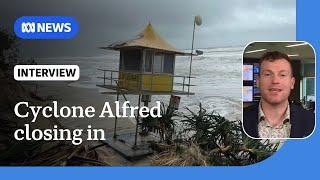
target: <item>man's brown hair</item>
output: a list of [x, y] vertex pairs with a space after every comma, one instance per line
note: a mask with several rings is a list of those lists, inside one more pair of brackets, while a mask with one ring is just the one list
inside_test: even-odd
[[285, 59], [290, 65], [291, 69], [291, 73], [293, 76], [293, 68], [290, 57], [286, 54], [278, 51], [272, 51], [264, 53], [259, 62], [259, 67], [261, 67], [262, 62], [265, 61], [273, 62], [280, 59]]

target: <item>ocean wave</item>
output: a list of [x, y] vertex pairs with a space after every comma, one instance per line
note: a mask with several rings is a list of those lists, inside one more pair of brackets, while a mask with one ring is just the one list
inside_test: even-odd
[[[195, 56], [192, 65], [192, 76], [196, 76], [196, 79], [192, 79], [191, 84], [195, 84], [197, 86], [191, 88], [191, 92], [195, 92], [195, 96], [182, 96], [180, 104], [180, 111], [184, 112], [186, 107], [196, 111], [201, 102], [206, 109], [215, 111], [220, 114], [234, 120], [241, 118], [241, 88], [242, 84], [241, 79], [242, 63], [241, 59], [243, 47], [222, 47], [223, 48], [200, 49], [204, 51], [203, 55]], [[102, 72], [96, 69], [100, 68], [118, 70], [119, 62], [119, 52], [106, 52], [110, 54], [96, 56], [84, 57], [77, 57], [49, 58], [40, 60], [43, 63], [64, 64], [79, 64], [81, 75], [80, 79], [76, 82], [69, 83], [69, 86], [81, 88], [86, 88], [102, 90], [95, 85], [103, 82], [102, 80], [97, 78], [97, 77], [102, 75]], [[178, 75], [188, 75], [189, 71], [189, 67], [190, 57], [177, 57], [176, 60], [175, 73]], [[152, 101], [160, 100], [168, 103], [170, 96], [152, 96]], [[132, 95], [128, 95], [128, 100], [132, 102], [133, 105], [136, 104], [137, 97]], [[115, 100], [115, 97], [111, 97]]]

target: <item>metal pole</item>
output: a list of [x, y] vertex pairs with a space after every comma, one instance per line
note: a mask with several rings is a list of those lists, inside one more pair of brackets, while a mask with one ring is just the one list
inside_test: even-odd
[[105, 78], [106, 74], [106, 71], [104, 69], [104, 79], [103, 77], [104, 81], [104, 86], [105, 84], [105, 80], [106, 76]]
[[111, 75], [110, 82], [112, 86], [113, 76], [113, 71], [111, 71]]
[[[112, 137], [116, 138], [117, 136], [117, 131], [116, 133], [117, 127], [117, 118], [119, 117], [115, 116], [115, 120], [114, 129], [114, 136]], [[119, 93], [117, 89], [117, 99], [116, 99], [118, 102], [119, 98]]]
[[139, 117], [140, 103], [141, 99], [139, 98], [141, 98], [141, 94], [139, 94], [138, 103], [138, 110], [136, 118], [136, 127], [135, 136], [134, 149], [136, 147], [137, 143], [138, 128], [139, 122]]
[[190, 86], [191, 72], [192, 63], [193, 55], [194, 41], [195, 27], [195, 18], [194, 20], [193, 33], [192, 40], [192, 44], [191, 55], [190, 64], [189, 71], [189, 75], [188, 90], [188, 97], [189, 95], [190, 90]]
[[185, 76], [183, 76], [183, 85], [182, 90], [184, 93], [185, 80]]

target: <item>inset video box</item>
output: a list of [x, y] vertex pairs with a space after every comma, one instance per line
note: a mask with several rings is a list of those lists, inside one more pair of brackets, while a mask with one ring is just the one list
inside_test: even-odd
[[75, 81], [79, 79], [80, 75], [80, 70], [78, 65], [16, 65], [14, 68], [14, 79], [18, 81]]

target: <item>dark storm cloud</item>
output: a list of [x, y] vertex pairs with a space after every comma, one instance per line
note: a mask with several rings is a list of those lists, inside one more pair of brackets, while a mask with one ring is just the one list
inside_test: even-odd
[[219, 0], [196, 0], [192, 1], [178, 0], [160, 0], [156, 1], [148, 0], [114, 0], [110, 1], [106, 0], [69, 0], [41, 1], [25, 1], [15, 0], [2, 3], [0, 7], [1, 21], [0, 27], [5, 26], [11, 30], [15, 19], [21, 16], [28, 15], [63, 15], [75, 17], [79, 21], [80, 31], [76, 38], [72, 40], [38, 41], [21, 41], [21, 45], [23, 49], [22, 53], [27, 56], [43, 57], [54, 56], [90, 56], [104, 53], [96, 47], [100, 46], [107, 45], [115, 41], [124, 40], [136, 35], [150, 20], [158, 33], [168, 40], [173, 45], [180, 49], [190, 48], [193, 22], [193, 17], [198, 14], [202, 16], [204, 24], [196, 29], [196, 39], [195, 43], [196, 47], [210, 47], [236, 45], [240, 45], [255, 40], [295, 40], [295, 1], [291, 0], [277, 1], [279, 0], [249, 0], [245, 1], [233, 0], [217, 1]]

